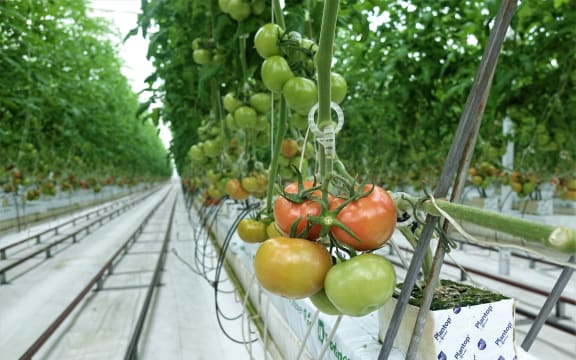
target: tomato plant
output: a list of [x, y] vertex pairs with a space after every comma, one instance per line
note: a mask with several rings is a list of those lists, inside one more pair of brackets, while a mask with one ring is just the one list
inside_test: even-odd
[[326, 248], [319, 243], [299, 238], [278, 237], [265, 240], [257, 250], [254, 260], [254, 267], [256, 276], [262, 286], [270, 292], [289, 298], [295, 299], [306, 298], [318, 292], [324, 285], [324, 280], [332, 265], [332, 259]]
[[[349, 245], [355, 249], [363, 251], [377, 249], [386, 243], [391, 237], [396, 225], [396, 211], [394, 203], [387, 191], [380, 187], [375, 185], [372, 190], [372, 185], [364, 185], [363, 192], [369, 192], [367, 195], [354, 200], [345, 206], [337, 215], [337, 219], [354, 233], [359, 238], [356, 239], [341, 228], [335, 227], [331, 229], [333, 236], [339, 241]], [[332, 203], [330, 207], [334, 209], [342, 204], [345, 200], [337, 198]]]
[[274, 55], [263, 61], [261, 68], [261, 77], [264, 84], [268, 89], [274, 92], [281, 93], [284, 85], [290, 78], [295, 77], [286, 59], [278, 55]]
[[[291, 227], [295, 226], [296, 231], [296, 235], [303, 234], [308, 227], [309, 229], [306, 238], [313, 240], [318, 238], [321, 230], [321, 225], [316, 224], [312, 225], [307, 220], [309, 216], [318, 216], [321, 212], [321, 206], [318, 201], [309, 199], [300, 199], [296, 203], [280, 195], [275, 201], [273, 210], [275, 221], [279, 229], [286, 234], [290, 234]], [[284, 192], [288, 195], [298, 193], [298, 183], [294, 182], [284, 187]], [[313, 181], [303, 181], [303, 189], [310, 189], [313, 185]], [[321, 194], [319, 190], [315, 190], [308, 196], [314, 196], [320, 198]]]
[[396, 284], [396, 274], [392, 263], [380, 255], [365, 253], [344, 261], [333, 266], [326, 276], [324, 286], [327, 297], [336, 309], [347, 315], [354, 316], [364, 316], [380, 308], [392, 297]]
[[237, 232], [240, 238], [244, 241], [250, 243], [257, 243], [262, 242], [268, 239], [267, 228], [266, 224], [261, 221], [254, 219], [246, 218], [241, 220], [238, 224], [237, 228]]

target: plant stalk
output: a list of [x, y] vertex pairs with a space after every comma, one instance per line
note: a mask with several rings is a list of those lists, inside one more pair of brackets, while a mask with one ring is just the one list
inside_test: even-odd
[[266, 201], [266, 209], [269, 216], [273, 211], [272, 198], [273, 198], [274, 186], [277, 177], [280, 153], [282, 142], [286, 134], [288, 128], [287, 111], [286, 103], [284, 97], [280, 97], [280, 101], [279, 112], [280, 114], [276, 130], [276, 135], [274, 141], [274, 146], [271, 157], [271, 162], [270, 162], [267, 194]]
[[[576, 253], [576, 233], [573, 229], [566, 227], [555, 227], [550, 225], [537, 223], [491, 211], [479, 208], [449, 202], [449, 201], [437, 199], [435, 200], [438, 207], [456, 220], [468, 222], [482, 227], [519, 237], [528, 241], [540, 243], [549, 248], [565, 253]], [[399, 209], [406, 210], [411, 208], [411, 203], [417, 203], [420, 199], [410, 195], [403, 193], [400, 195], [396, 194], [396, 204]], [[424, 200], [421, 204], [420, 210], [435, 216], [441, 216], [430, 200]]]
[[[319, 40], [319, 48], [316, 57], [316, 63], [318, 83], [318, 116], [317, 121], [320, 131], [323, 131], [322, 124], [329, 122], [331, 119], [331, 103], [330, 78], [332, 58], [333, 46], [335, 35], [336, 24], [339, 7], [339, 0], [326, 0], [324, 4], [322, 22]], [[327, 177], [331, 176], [333, 169], [333, 154], [326, 154], [324, 144], [319, 143], [319, 179], [323, 185], [322, 192], [324, 201], [328, 201], [328, 184]]]
[[285, 30], [286, 26], [285, 23], [282, 9], [279, 0], [273, 0], [272, 7], [273, 5], [275, 19], [277, 24], [283, 29]]

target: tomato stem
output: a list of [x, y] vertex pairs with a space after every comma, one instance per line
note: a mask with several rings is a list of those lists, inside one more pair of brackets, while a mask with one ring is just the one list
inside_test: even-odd
[[280, 98], [279, 114], [276, 134], [274, 141], [274, 147], [271, 156], [271, 160], [269, 170], [268, 187], [266, 200], [267, 214], [273, 214], [273, 205], [272, 201], [274, 193], [274, 185], [277, 177], [278, 169], [282, 140], [284, 138], [288, 128], [287, 113], [287, 106], [284, 97]]
[[[538, 243], [549, 249], [552, 249], [564, 253], [576, 253], [576, 231], [567, 227], [557, 227], [545, 224], [536, 223], [505, 214], [465, 205], [453, 203], [445, 200], [436, 199], [435, 201], [438, 207], [450, 216], [456, 220], [467, 222], [478, 226], [511, 235], [521, 239], [512, 239], [507, 242], [519, 242], [525, 246], [524, 240], [534, 243]], [[436, 216], [441, 216], [440, 212], [438, 211], [429, 198], [419, 198], [403, 193], [398, 193], [393, 195], [394, 200], [398, 209], [407, 210], [411, 207], [410, 203], [420, 203], [420, 209], [429, 214]], [[503, 241], [502, 237], [498, 237]]]
[[278, 0], [273, 0], [272, 6], [274, 7], [274, 14], [276, 22], [281, 28], [285, 30], [286, 26], [285, 25], [284, 17], [282, 7], [281, 9], [280, 1]]
[[318, 52], [316, 56], [316, 60], [318, 83], [318, 103], [319, 105], [317, 122], [320, 124], [331, 119], [331, 108], [330, 104], [331, 100], [330, 80], [333, 46], [335, 34], [336, 24], [339, 6], [339, 0], [326, 0], [324, 4], [324, 8], [320, 33]]
[[[331, 108], [330, 77], [333, 47], [339, 4], [339, 0], [326, 0], [324, 4], [324, 8], [319, 40], [319, 48], [316, 57], [316, 62], [318, 82], [318, 116], [317, 123], [320, 124], [331, 119]], [[327, 177], [331, 175], [326, 172], [332, 171], [332, 154], [329, 154], [330, 158], [328, 160], [324, 145], [320, 142], [319, 147], [318, 161], [319, 163], [319, 177], [322, 184], [322, 195], [323, 201], [328, 202], [328, 184]]]

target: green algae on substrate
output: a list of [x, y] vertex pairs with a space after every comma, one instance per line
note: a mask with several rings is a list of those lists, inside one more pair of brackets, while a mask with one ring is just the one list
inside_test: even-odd
[[[456, 307], [460, 307], [471, 306], [500, 301], [509, 298], [501, 294], [495, 293], [489, 290], [478, 288], [470, 285], [459, 283], [449, 280], [440, 280], [440, 285], [436, 288], [430, 308], [430, 310], [439, 310], [448, 309]], [[425, 287], [420, 288], [415, 287], [412, 292], [409, 302], [409, 304], [419, 307], [421, 305]], [[398, 284], [401, 289], [403, 284]]]

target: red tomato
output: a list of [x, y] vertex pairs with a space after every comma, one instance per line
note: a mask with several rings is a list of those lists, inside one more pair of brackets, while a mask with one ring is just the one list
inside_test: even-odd
[[[375, 185], [373, 191], [368, 195], [357, 200], [353, 201], [342, 209], [337, 216], [337, 219], [349, 228], [361, 241], [357, 240], [340, 228], [332, 227], [331, 232], [338, 241], [345, 243], [357, 250], [363, 251], [376, 249], [384, 245], [390, 238], [395, 228], [396, 222], [396, 210], [393, 201], [387, 192], [382, 188]], [[336, 208], [345, 201], [341, 199], [336, 199], [331, 202], [330, 207], [332, 209]], [[365, 185], [363, 191], [369, 191], [372, 185]]]
[[255, 275], [264, 288], [275, 294], [294, 299], [306, 298], [318, 292], [323, 288], [326, 275], [332, 265], [332, 259], [326, 248], [319, 243], [299, 238], [276, 237], [264, 241], [257, 250], [254, 260]]
[[[275, 201], [274, 208], [274, 215], [275, 221], [279, 229], [286, 234], [290, 234], [290, 230], [293, 224], [300, 218], [297, 226], [296, 235], [301, 234], [306, 228], [308, 221], [308, 216], [318, 216], [321, 212], [321, 207], [319, 202], [312, 200], [307, 200], [301, 203], [293, 203], [281, 196]], [[321, 230], [321, 226], [317, 224], [311, 226], [307, 238], [311, 240], [317, 239]], [[295, 182], [286, 186], [284, 190], [287, 193], [296, 194], [298, 190], [298, 184]], [[303, 181], [304, 188], [308, 189], [312, 187], [313, 181]], [[313, 196], [321, 197], [321, 191], [313, 191]]]

